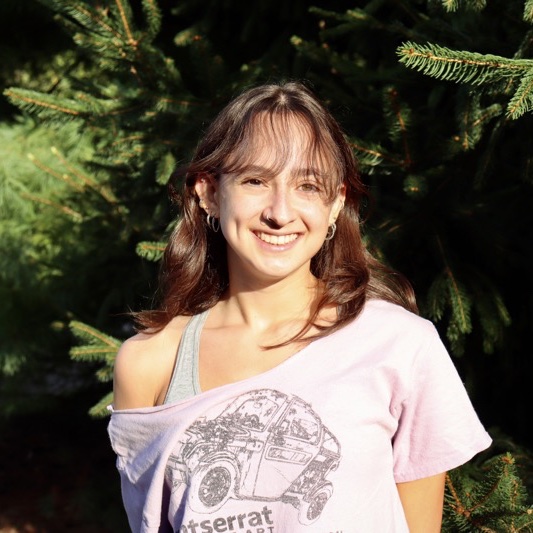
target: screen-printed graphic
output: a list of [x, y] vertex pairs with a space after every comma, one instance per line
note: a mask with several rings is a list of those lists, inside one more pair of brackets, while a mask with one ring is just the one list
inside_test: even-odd
[[193, 511], [203, 514], [217, 512], [229, 499], [267, 501], [281, 501], [297, 508], [299, 522], [306, 525], [317, 521], [333, 492], [333, 485], [327, 478], [329, 472], [336, 469], [340, 460], [340, 444], [309, 405], [298, 397], [263, 388], [240, 395], [215, 417], [199, 419], [187, 429], [185, 436], [176, 446], [167, 465], [166, 476], [172, 491], [188, 491], [188, 504]]

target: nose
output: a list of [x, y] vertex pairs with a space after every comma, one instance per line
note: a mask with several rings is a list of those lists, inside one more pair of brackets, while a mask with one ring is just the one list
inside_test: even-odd
[[269, 225], [280, 228], [295, 220], [295, 213], [292, 199], [289, 191], [284, 188], [274, 188], [269, 195], [269, 200], [263, 212], [263, 216]]

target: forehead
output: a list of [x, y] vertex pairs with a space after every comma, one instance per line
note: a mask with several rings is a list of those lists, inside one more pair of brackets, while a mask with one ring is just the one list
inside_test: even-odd
[[263, 113], [257, 116], [244, 128], [241, 138], [225, 162], [223, 172], [234, 173], [252, 167], [262, 167], [269, 170], [272, 174], [277, 174], [287, 167], [296, 169], [312, 169], [315, 173], [324, 175], [334, 173], [331, 149], [317, 131], [304, 118], [293, 115], [280, 115]]

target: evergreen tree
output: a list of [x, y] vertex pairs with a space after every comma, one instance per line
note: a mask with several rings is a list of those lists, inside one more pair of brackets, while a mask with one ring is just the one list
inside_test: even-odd
[[518, 473], [514, 458], [511, 454], [507, 453], [488, 460], [484, 465], [484, 476], [479, 480], [479, 472], [472, 469], [471, 465], [450, 471], [446, 479], [445, 510], [442, 531], [451, 533], [458, 532], [482, 532], [487, 531], [516, 533], [533, 530], [533, 509], [527, 505], [527, 495], [524, 487], [519, 481]]
[[[532, 144], [530, 112], [514, 119], [505, 110], [513, 98], [513, 87], [523, 86], [529, 75], [527, 69], [495, 85], [484, 85], [495, 49], [500, 55], [530, 66], [531, 30], [529, 19], [523, 17], [525, 2], [510, 2], [491, 1], [484, 10], [481, 2], [400, 2], [373, 1], [344, 13], [314, 9], [322, 27], [319, 42], [293, 37], [293, 44], [314, 63], [309, 75], [336, 108], [352, 140], [375, 200], [366, 229], [371, 245], [414, 282], [422, 313], [436, 322], [455, 355], [469, 354], [456, 361], [478, 406], [487, 406], [483, 419], [506, 426], [526, 439], [528, 431], [522, 422], [528, 415], [527, 403], [514, 401], [516, 388], [526, 388], [531, 365], [521, 354], [531, 319], [532, 297], [521, 288], [532, 279], [528, 266], [531, 255], [531, 162]], [[482, 83], [460, 85], [414, 74], [400, 64], [395, 49], [405, 59], [405, 50], [438, 46], [467, 60], [462, 72], [476, 71], [468, 62], [472, 54], [486, 58]], [[495, 389], [500, 391], [498, 405], [491, 401]], [[509, 369], [522, 368], [518, 375]]]
[[[80, 365], [69, 365], [60, 357], [69, 341], [67, 324], [82, 344], [70, 350], [73, 357], [90, 362], [99, 379], [109, 386], [114, 355], [122, 339], [132, 332], [126, 309], [145, 307], [165, 238], [173, 223], [164, 192], [171, 169], [188, 158], [203, 125], [241, 88], [273, 77], [306, 75], [346, 128], [374, 198], [365, 231], [370, 248], [413, 280], [423, 314], [437, 322], [455, 355], [466, 355], [456, 361], [484, 418], [525, 439], [528, 408], [511, 401], [517, 382], [509, 368], [520, 363], [525, 377], [532, 366], [520, 358], [522, 343], [529, 333], [533, 300], [521, 289], [529, 274], [531, 226], [531, 44], [532, 0], [497, 1], [373, 0], [347, 11], [345, 6], [314, 7], [308, 15], [303, 2], [223, 5], [217, 2], [184, 1], [172, 10], [165, 2], [114, 0], [43, 0], [78, 47], [58, 53], [52, 62], [56, 75], [53, 83], [29, 83], [4, 93], [23, 113], [12, 122], [0, 124], [1, 148], [6, 164], [0, 170], [1, 292], [6, 303], [1, 315], [8, 341], [0, 353], [4, 375], [2, 392], [10, 395], [3, 409], [19, 405], [14, 395], [31, 366], [49, 374], [62, 390], [87, 379]], [[487, 464], [471, 465], [449, 475], [445, 526], [448, 531], [530, 530], [525, 492], [510, 457], [502, 456]], [[91, 412], [102, 416], [111, 397], [107, 394]], [[487, 401], [498, 389], [500, 404]], [[306, 19], [305, 28], [290, 23]], [[401, 63], [428, 75], [415, 74]], [[273, 20], [266, 33], [264, 21]]]

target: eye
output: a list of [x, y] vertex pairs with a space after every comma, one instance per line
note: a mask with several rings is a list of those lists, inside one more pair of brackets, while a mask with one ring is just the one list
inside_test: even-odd
[[245, 184], [255, 186], [259, 186], [263, 184], [263, 182], [262, 180], [258, 178], [254, 178], [250, 177], [251, 178], [246, 178], [242, 179], [242, 183]]
[[321, 190], [319, 184], [315, 181], [304, 181], [299, 184], [298, 187], [301, 191], [311, 193], [319, 193]]

